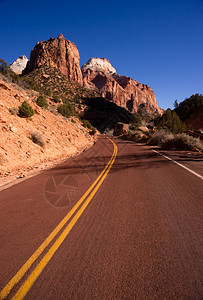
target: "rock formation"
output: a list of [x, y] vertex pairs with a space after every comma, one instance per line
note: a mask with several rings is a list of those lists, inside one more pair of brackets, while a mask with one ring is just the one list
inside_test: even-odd
[[28, 63], [26, 68], [23, 73], [25, 74], [30, 72], [44, 65], [52, 66], [59, 69], [69, 80], [77, 82], [82, 85], [83, 82], [82, 75], [79, 63], [80, 59], [79, 53], [77, 48], [74, 43], [68, 40], [67, 41], [61, 33], [57, 38], [51, 38], [47, 41], [42, 42], [38, 42], [34, 48], [31, 52], [30, 56], [30, 60]]
[[112, 101], [118, 105], [128, 110], [129, 112], [134, 113], [142, 110], [149, 114], [161, 114], [162, 110], [158, 107], [155, 95], [153, 91], [149, 86], [142, 84], [131, 78], [117, 74], [115, 69], [111, 66], [110, 62], [106, 59], [95, 58], [91, 58], [87, 63], [82, 66], [83, 80], [84, 86], [90, 89], [100, 92], [102, 96], [108, 100]]
[[88, 69], [94, 70], [97, 71], [102, 71], [109, 75], [112, 74], [116, 73], [116, 69], [112, 67], [110, 61], [105, 58], [90, 58], [87, 62], [87, 63], [82, 66], [83, 70]]
[[10, 66], [10, 67], [15, 73], [20, 75], [21, 73], [22, 75], [22, 72], [26, 67], [28, 60], [28, 58], [24, 55], [21, 56], [14, 61]]

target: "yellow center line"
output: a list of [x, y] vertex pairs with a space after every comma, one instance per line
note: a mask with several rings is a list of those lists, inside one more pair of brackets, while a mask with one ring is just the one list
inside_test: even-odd
[[55, 242], [49, 250], [44, 256], [33, 271], [19, 289], [12, 299], [13, 300], [18, 300], [23, 299], [32, 286], [36, 280], [48, 263], [57, 250], [63, 242], [82, 214], [94, 196], [101, 185], [108, 174], [115, 160], [117, 153], [117, 148], [114, 155], [113, 154], [113, 159], [110, 164], [108, 169], [98, 184], [87, 199], [79, 210]]
[[98, 177], [86, 192], [71, 210], [63, 219], [51, 233], [39, 247], [26, 262], [14, 276], [2, 290], [0, 293], [0, 299], [5, 299], [8, 295], [12, 289], [20, 280], [29, 269], [36, 260], [42, 253], [45, 249], [56, 236], [59, 232], [65, 225], [75, 212], [90, 193], [101, 178], [104, 180], [102, 177], [104, 175], [105, 177], [105, 172], [108, 173], [110, 169], [109, 170], [109, 166], [111, 167], [116, 155], [117, 151], [117, 147], [114, 142], [109, 139], [113, 144], [114, 146], [114, 151], [111, 158], [108, 163], [104, 169]]

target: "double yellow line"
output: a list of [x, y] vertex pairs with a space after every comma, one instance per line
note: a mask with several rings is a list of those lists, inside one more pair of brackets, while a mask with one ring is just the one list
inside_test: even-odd
[[[9, 294], [13, 288], [21, 279], [37, 259], [51, 242], [65, 225], [67, 225], [51, 247], [45, 254], [41, 260], [32, 272], [24, 282], [13, 297], [12, 299], [23, 299], [36, 280], [65, 239], [92, 199], [101, 185], [108, 174], [115, 160], [117, 153], [117, 147], [115, 143], [110, 139], [114, 147], [114, 151], [109, 161], [104, 169], [94, 182], [86, 192], [64, 218], [38, 248], [20, 269], [2, 290], [0, 293], [0, 299], [2, 300], [6, 298]], [[66, 224], [73, 215], [72, 219], [68, 224]], [[77, 213], [74, 215], [75, 211]]]

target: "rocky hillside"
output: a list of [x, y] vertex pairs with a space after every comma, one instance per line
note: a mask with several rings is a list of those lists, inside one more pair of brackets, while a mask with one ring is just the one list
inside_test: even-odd
[[163, 110], [158, 107], [157, 103], [156, 98], [153, 91], [149, 86], [142, 84], [131, 78], [117, 74], [115, 69], [113, 68], [108, 60], [104, 58], [91, 58], [87, 63], [82, 66], [82, 70], [84, 86], [89, 89], [94, 90], [101, 93], [101, 96], [108, 100], [112, 101], [132, 113], [145, 111], [148, 115], [158, 114], [162, 114]]
[[[74, 117], [68, 119], [61, 116], [56, 109], [58, 104], [55, 104], [48, 99], [49, 106], [46, 110], [40, 107], [36, 104], [36, 100], [39, 95], [38, 92], [23, 89], [17, 85], [6, 82], [4, 77], [0, 75], [0, 129], [1, 133], [0, 146], [0, 185], [18, 178], [24, 177], [60, 162], [68, 157], [76, 154], [91, 146], [94, 142], [95, 138], [89, 135], [89, 131], [82, 126], [80, 121]], [[34, 110], [35, 114], [30, 118], [20, 118], [18, 115], [18, 107], [26, 100]]]
[[21, 77], [24, 82], [28, 83], [30, 87], [37, 91], [41, 93], [49, 96], [53, 98], [55, 96], [59, 97], [62, 101], [64, 100], [68, 100], [74, 103], [80, 103], [81, 98], [86, 97], [94, 97], [98, 95], [98, 93], [85, 88], [77, 82], [69, 80], [67, 78], [59, 69], [54, 67], [45, 65]]
[[191, 129], [198, 130], [203, 130], [203, 95], [201, 94], [194, 94], [187, 98], [183, 101], [178, 104], [177, 99], [175, 102], [175, 111], [183, 122], [185, 122], [187, 126]]
[[77, 82], [82, 85], [83, 83], [82, 75], [79, 63], [80, 62], [80, 58], [78, 50], [74, 43], [68, 40], [67, 41], [61, 33], [57, 38], [51, 38], [47, 41], [42, 42], [38, 42], [34, 48], [31, 52], [29, 61], [23, 73], [25, 74], [30, 72], [43, 66], [49, 66], [57, 68], [61, 71], [61, 73], [65, 75], [69, 80]]
[[192, 129], [201, 131], [203, 134], [203, 105], [202, 105], [186, 119], [185, 122], [188, 127], [188, 128], [192, 128]]

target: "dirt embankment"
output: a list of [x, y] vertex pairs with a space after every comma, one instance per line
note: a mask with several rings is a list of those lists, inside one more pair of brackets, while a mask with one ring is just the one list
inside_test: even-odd
[[[49, 109], [45, 110], [36, 105], [35, 101], [39, 93], [28, 90], [25, 90], [16, 85], [6, 83], [0, 76], [0, 186], [17, 179], [26, 177], [36, 173], [43, 169], [51, 167], [67, 158], [76, 154], [91, 146], [94, 142], [96, 138], [89, 135], [88, 130], [83, 127], [77, 118], [67, 119], [56, 113], [56, 105], [50, 102]], [[35, 111], [33, 118], [20, 118], [15, 111], [25, 99]], [[41, 141], [41, 146], [33, 142], [30, 135], [37, 134]]]

